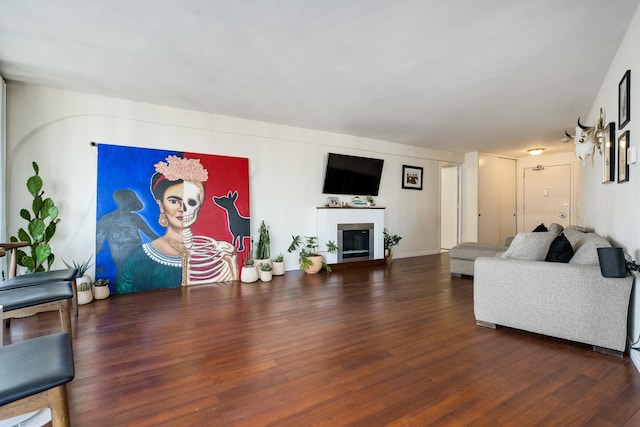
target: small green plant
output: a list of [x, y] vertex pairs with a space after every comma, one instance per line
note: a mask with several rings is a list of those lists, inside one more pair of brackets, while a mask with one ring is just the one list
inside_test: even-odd
[[243, 263], [243, 266], [246, 267], [254, 266], [254, 261], [252, 253], [253, 244], [253, 240], [251, 240], [251, 245], [248, 252], [247, 253], [245, 248]]
[[384, 238], [384, 248], [386, 249], [390, 249], [394, 246], [398, 245], [399, 241], [403, 238], [397, 235], [391, 235], [386, 228], [385, 228], [383, 232]]
[[269, 227], [266, 226], [264, 221], [262, 221], [258, 230], [259, 234], [259, 238], [256, 250], [256, 259], [270, 259], [270, 244]]
[[283, 253], [279, 253], [274, 260], [274, 262], [284, 262], [284, 255]]
[[[302, 237], [298, 235], [292, 236], [292, 241], [288, 249], [289, 254], [295, 252], [293, 251], [299, 250], [299, 261], [300, 269], [304, 270], [312, 266], [313, 264], [309, 257], [314, 256], [321, 256], [318, 252], [318, 246], [317, 237], [313, 236], [305, 236], [303, 241]], [[326, 244], [328, 253], [337, 253], [338, 248], [333, 241], [328, 241]], [[332, 271], [331, 267], [323, 261], [321, 269], [328, 273]]]
[[108, 286], [109, 284], [109, 279], [98, 279], [93, 284], [92, 283], [93, 287], [97, 287]]
[[267, 263], [260, 263], [259, 266], [260, 270], [263, 271], [271, 271], [272, 269], [272, 267]]
[[45, 271], [45, 262], [47, 272], [55, 260], [55, 256], [49, 243], [56, 231], [56, 225], [60, 220], [58, 216], [58, 210], [51, 198], [43, 198], [44, 191], [42, 191], [43, 181], [39, 174], [39, 167], [35, 161], [31, 163], [36, 174], [27, 179], [26, 187], [33, 198], [31, 205], [32, 212], [24, 208], [20, 210], [20, 217], [28, 222], [27, 229], [20, 228], [16, 236], [10, 238], [11, 242], [27, 242], [30, 251], [30, 255], [21, 250], [17, 250], [17, 263], [21, 266], [26, 267], [28, 272], [40, 272]]
[[83, 292], [92, 290], [91, 289], [91, 283], [87, 282], [83, 282], [79, 284], [78, 283], [77, 288], [78, 292]]
[[91, 261], [91, 257], [85, 261], [81, 263], [74, 261], [73, 260], [71, 264], [67, 263], [64, 259], [62, 259], [63, 263], [68, 267], [66, 268], [72, 268], [77, 269], [76, 278], [78, 278], [83, 277], [88, 269], [92, 264], [90, 261]]

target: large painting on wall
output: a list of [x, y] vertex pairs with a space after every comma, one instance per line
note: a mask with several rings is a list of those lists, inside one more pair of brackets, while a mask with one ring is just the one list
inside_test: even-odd
[[124, 293], [238, 279], [242, 261], [250, 250], [248, 159], [223, 156], [98, 144], [98, 166], [96, 232], [96, 278], [109, 278], [113, 293]]

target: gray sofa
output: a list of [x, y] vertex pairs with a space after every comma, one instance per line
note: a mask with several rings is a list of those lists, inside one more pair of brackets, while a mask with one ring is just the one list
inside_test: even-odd
[[595, 350], [621, 355], [626, 348], [627, 334], [627, 316], [630, 296], [633, 283], [633, 276], [622, 278], [603, 278], [600, 272], [596, 247], [611, 246], [605, 239], [594, 233], [586, 233], [579, 229], [568, 227], [564, 234], [575, 251], [569, 263], [545, 262], [544, 257], [553, 238], [546, 233], [519, 233], [507, 251], [494, 257], [480, 257], [475, 260], [474, 271], [474, 310], [477, 324], [494, 328], [499, 325], [593, 345]]

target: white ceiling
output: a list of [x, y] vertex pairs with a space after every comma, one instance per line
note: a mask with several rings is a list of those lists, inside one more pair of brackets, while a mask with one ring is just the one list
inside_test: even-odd
[[573, 144], [561, 144], [564, 129], [572, 130], [578, 116], [586, 116], [640, 0], [255, 0], [0, 0], [0, 74], [7, 79], [170, 106], [455, 151], [480, 151], [522, 158], [528, 148], [543, 146], [548, 153], [573, 150]]

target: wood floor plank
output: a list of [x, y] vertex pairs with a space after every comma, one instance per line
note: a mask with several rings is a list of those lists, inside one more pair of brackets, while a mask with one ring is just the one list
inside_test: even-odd
[[[450, 275], [447, 254], [394, 260], [392, 265], [355, 266], [312, 276], [294, 270], [267, 283], [242, 284], [231, 282], [116, 296], [79, 307], [79, 317], [73, 319], [76, 377], [68, 386], [73, 426], [394, 426], [479, 426], [550, 425], [635, 426], [640, 418], [640, 375], [627, 354], [621, 358], [593, 352], [589, 346], [507, 328], [492, 329], [476, 326], [473, 311], [473, 278]], [[15, 320], [3, 332], [6, 344], [59, 330], [59, 318], [50, 312]]]

